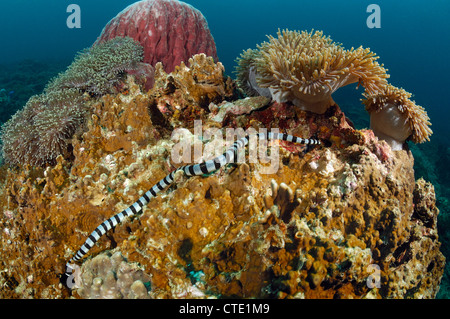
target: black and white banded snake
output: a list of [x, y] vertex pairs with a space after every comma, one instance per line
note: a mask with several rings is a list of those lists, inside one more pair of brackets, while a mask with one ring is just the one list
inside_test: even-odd
[[[239, 149], [246, 146], [249, 142], [251, 136], [248, 135], [239, 139], [222, 155], [210, 160], [197, 164], [182, 166], [173, 171], [158, 182], [135, 202], [130, 206], [124, 210], [101, 223], [88, 237], [84, 243], [73, 257], [66, 263], [66, 271], [61, 278], [61, 282], [70, 288], [74, 286], [74, 279], [73, 275], [74, 269], [74, 263], [82, 259], [95, 244], [105, 233], [119, 224], [127, 217], [138, 214], [142, 209], [146, 205], [150, 202], [151, 198], [156, 197], [158, 193], [162, 191], [174, 182], [175, 173], [179, 171], [183, 171], [185, 175], [189, 177], [211, 173], [227, 164], [234, 162], [237, 157], [237, 153]], [[256, 133], [255, 135], [261, 140], [282, 140], [298, 144], [313, 145], [318, 145], [322, 144], [320, 140], [311, 138], [306, 139], [283, 133]]]

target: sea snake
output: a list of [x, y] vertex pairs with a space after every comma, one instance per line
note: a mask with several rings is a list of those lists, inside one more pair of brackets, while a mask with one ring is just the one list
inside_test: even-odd
[[[131, 216], [140, 212], [144, 206], [150, 202], [151, 198], [156, 197], [157, 194], [173, 183], [175, 173], [182, 170], [186, 176], [191, 177], [210, 173], [220, 168], [229, 163], [232, 163], [237, 157], [237, 153], [239, 149], [247, 145], [251, 136], [249, 135], [239, 139], [222, 155], [211, 160], [208, 160], [198, 164], [182, 166], [178, 168], [170, 173], [157, 183], [133, 204], [121, 212], [108, 219], [99, 225], [88, 237], [85, 242], [71, 259], [66, 263], [66, 271], [61, 278], [61, 282], [70, 288], [74, 286], [73, 278], [74, 262], [78, 261], [85, 256], [88, 252], [95, 244], [106, 232], [122, 222], [127, 216]], [[283, 133], [256, 133], [255, 135], [261, 140], [281, 140], [301, 144], [317, 145], [321, 144], [320, 140], [311, 138], [307, 139], [302, 138]]]

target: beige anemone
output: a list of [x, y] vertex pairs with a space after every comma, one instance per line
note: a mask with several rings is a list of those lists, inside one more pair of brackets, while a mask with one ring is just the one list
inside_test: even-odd
[[[272, 98], [280, 102], [289, 101], [303, 109], [320, 114], [324, 113], [334, 102], [331, 96], [338, 88], [353, 83], [360, 83], [369, 94], [374, 94], [386, 85], [388, 76], [384, 67], [375, 61], [379, 58], [369, 49], [362, 48], [346, 50], [339, 44], [334, 42], [320, 31], [303, 32], [283, 30], [282, 32], [278, 31], [278, 38], [268, 36], [270, 42], [265, 42], [258, 46], [258, 50], [246, 50], [238, 60], [237, 75], [238, 84], [247, 92], [256, 92], [260, 89], [266, 88], [270, 90]], [[251, 78], [255, 79], [257, 86], [256, 90], [252, 83]]]
[[402, 149], [403, 143], [409, 138], [415, 143], [420, 143], [428, 141], [432, 133], [430, 120], [426, 112], [423, 107], [410, 100], [412, 94], [402, 89], [389, 84], [384, 87], [382, 91], [375, 94], [363, 94], [365, 98], [362, 101], [371, 116], [370, 124], [371, 128], [378, 137], [387, 141], [394, 150]]

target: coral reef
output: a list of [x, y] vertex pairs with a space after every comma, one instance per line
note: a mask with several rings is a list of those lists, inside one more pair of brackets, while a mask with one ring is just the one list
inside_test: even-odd
[[[450, 254], [450, 234], [448, 230], [450, 223], [450, 175], [448, 172], [447, 166], [450, 160], [450, 148], [443, 142], [434, 137], [429, 143], [417, 145], [413, 144], [409, 145], [414, 156], [414, 166], [416, 178], [422, 178], [433, 184], [436, 195], [436, 204], [440, 211], [438, 218], [438, 227], [439, 239], [442, 243], [441, 250], [448, 261]], [[450, 299], [450, 265], [446, 262], [446, 267], [437, 298]]]
[[171, 172], [158, 182], [149, 190], [145, 193], [136, 201], [127, 208], [101, 223], [88, 237], [85, 242], [66, 265], [66, 271], [64, 276], [67, 277], [66, 284], [73, 282], [68, 279], [73, 276], [75, 267], [74, 263], [82, 259], [103, 235], [116, 226], [121, 223], [127, 218], [141, 213], [142, 208], [145, 206], [162, 191], [171, 186], [175, 182], [175, 177], [183, 174], [189, 177], [196, 176], [207, 175], [213, 173], [222, 167], [226, 165], [239, 162], [238, 154], [242, 152], [244, 147], [249, 144], [252, 139], [256, 139], [268, 141], [289, 141], [297, 144], [312, 145], [320, 145], [321, 141], [314, 139], [305, 139], [282, 133], [267, 133], [263, 132], [245, 136], [237, 140], [224, 154], [209, 160], [203, 161], [202, 163], [182, 166]]
[[202, 53], [212, 57], [217, 61], [217, 55], [214, 40], [209, 30], [207, 22], [202, 13], [190, 5], [180, 1], [172, 0], [143, 0], [128, 6], [108, 23], [97, 40], [96, 44], [118, 37], [128, 36], [140, 42], [144, 49], [144, 62], [154, 67], [158, 61], [163, 63], [166, 72], [172, 72], [176, 66], [183, 62], [187, 63], [188, 59], [195, 54]]
[[[282, 32], [278, 31], [278, 37], [268, 36], [270, 42], [265, 42], [258, 46], [258, 50], [246, 50], [238, 61], [237, 75], [239, 84], [243, 87], [246, 92], [257, 91], [268, 88], [273, 98], [279, 102], [289, 101], [305, 110], [322, 114], [334, 103], [330, 95], [341, 87], [353, 83], [359, 83], [371, 94], [378, 92], [386, 83], [388, 76], [385, 69], [375, 61], [379, 58], [368, 49], [361, 48], [346, 50], [339, 44], [334, 42], [320, 31], [312, 32], [283, 30]], [[261, 94], [267, 96], [267, 90]]]
[[142, 47], [131, 38], [117, 38], [81, 52], [67, 70], [49, 82], [43, 93], [31, 97], [22, 109], [3, 125], [1, 130], [2, 154], [5, 161], [10, 165], [27, 164], [36, 166], [55, 165], [57, 155], [62, 155], [66, 158], [72, 157], [70, 140], [77, 131], [82, 132], [85, 119], [88, 113], [87, 103], [90, 97], [102, 95], [109, 93], [116, 93], [121, 90], [120, 84], [123, 80], [125, 71], [135, 69], [142, 59]]
[[[222, 75], [223, 66], [200, 54], [192, 59], [190, 67], [182, 66], [169, 75], [157, 67], [154, 90], [146, 93], [129, 75], [121, 93], [103, 96], [91, 104], [85, 132], [72, 138], [73, 160], [58, 155], [55, 166], [44, 168], [25, 166], [20, 168], [0, 167], [0, 200], [3, 212], [0, 216], [0, 281], [2, 298], [97, 298], [101, 297], [138, 298], [272, 297], [277, 298], [434, 298], [438, 290], [445, 262], [440, 250], [436, 218], [439, 212], [436, 206], [433, 186], [422, 179], [414, 180], [413, 160], [410, 150], [393, 151], [386, 142], [378, 139], [371, 130], [356, 130], [335, 103], [322, 114], [307, 112], [287, 103], [270, 101], [265, 97], [237, 99], [232, 81]], [[261, 162], [227, 165], [208, 175], [190, 177], [175, 176], [175, 184], [143, 207], [142, 215], [130, 217], [103, 236], [91, 250], [75, 273], [77, 288], [71, 291], [62, 286], [59, 281], [66, 263], [75, 253], [93, 229], [106, 219], [127, 207], [176, 167], [169, 156], [176, 142], [171, 137], [173, 128], [182, 127], [191, 135], [193, 119], [202, 119], [204, 128], [279, 128], [281, 132], [299, 136], [314, 136], [324, 141], [323, 146], [312, 149], [282, 141], [271, 144], [279, 147], [279, 169], [274, 173], [262, 174], [268, 163]], [[205, 148], [214, 141], [199, 141]]]

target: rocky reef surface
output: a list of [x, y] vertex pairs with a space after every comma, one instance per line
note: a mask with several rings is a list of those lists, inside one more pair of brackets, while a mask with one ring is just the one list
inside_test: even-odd
[[[422, 179], [414, 180], [414, 158], [409, 150], [392, 151], [387, 143], [378, 139], [371, 130], [356, 130], [336, 103], [322, 115], [301, 110], [289, 103], [274, 102], [265, 97], [244, 98], [230, 78], [224, 76], [223, 66], [200, 53], [168, 74], [159, 64], [155, 68], [155, 84], [148, 93], [129, 76], [120, 93], [90, 100], [86, 130], [71, 139], [71, 156], [58, 156], [56, 165], [39, 168], [25, 166], [0, 168], [0, 244], [0, 298], [200, 298], [214, 297], [271, 298], [434, 298], [438, 291], [445, 264], [437, 232], [437, 209], [433, 185]], [[272, 142], [272, 147], [279, 147], [278, 171], [268, 174], [265, 169], [270, 164], [261, 162], [230, 164], [207, 176], [177, 176], [174, 184], [144, 207], [142, 214], [129, 218], [102, 237], [75, 271], [76, 288], [69, 290], [59, 282], [65, 265], [92, 231], [104, 220], [126, 208], [163, 177], [180, 165], [172, 160], [171, 153], [178, 140], [171, 135], [174, 129], [185, 128], [183, 138], [206, 147], [215, 143], [214, 139], [199, 139], [194, 136], [194, 120], [202, 120], [203, 129], [216, 128], [223, 132], [228, 128], [276, 129], [305, 139], [313, 136], [322, 140], [323, 145], [312, 148], [285, 142]]]

